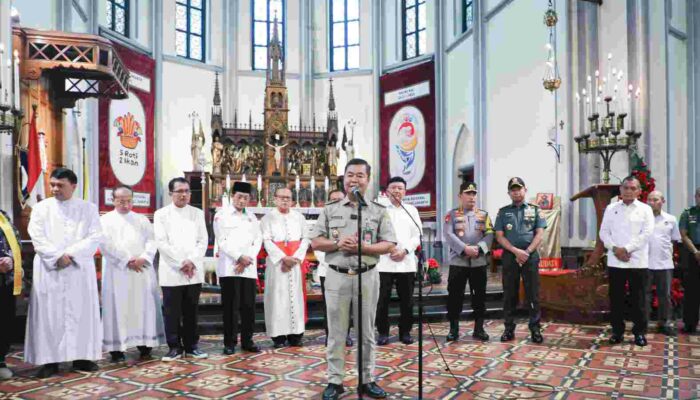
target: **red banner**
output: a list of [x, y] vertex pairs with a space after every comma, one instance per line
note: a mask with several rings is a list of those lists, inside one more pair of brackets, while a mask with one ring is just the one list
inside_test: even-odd
[[100, 153], [99, 170], [99, 203], [100, 211], [108, 211], [112, 209], [112, 189], [119, 184], [130, 185], [134, 191], [134, 211], [152, 215], [156, 208], [155, 197], [154, 131], [155, 70], [155, 61], [148, 56], [120, 45], [114, 44], [115, 49], [130, 74], [128, 99], [119, 100], [101, 99], [99, 103], [99, 149]]
[[403, 70], [386, 74], [380, 77], [380, 128], [381, 158], [380, 181], [383, 185], [390, 177], [400, 176], [407, 181], [407, 189], [406, 202], [417, 207], [422, 218], [434, 220], [436, 215], [435, 135], [435, 97], [434, 62], [431, 60]]

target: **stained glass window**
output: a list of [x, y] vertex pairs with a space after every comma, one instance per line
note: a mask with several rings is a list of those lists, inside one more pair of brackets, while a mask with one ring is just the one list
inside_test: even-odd
[[277, 19], [277, 25], [278, 33], [283, 55], [285, 54], [285, 38], [286, 8], [285, 0], [252, 0], [253, 11], [252, 16], [252, 43], [253, 41], [252, 65], [254, 70], [265, 70], [267, 67], [267, 48], [273, 34], [275, 16]]
[[205, 61], [205, 22], [206, 18], [205, 5], [206, 0], [176, 0], [176, 29], [175, 36], [176, 52], [178, 56], [200, 61]]
[[465, 32], [472, 27], [474, 20], [474, 0], [462, 0], [462, 31]]
[[114, 31], [124, 36], [129, 36], [129, 0], [107, 0], [106, 14], [107, 24], [110, 30]]
[[359, 40], [360, 32], [359, 9], [359, 0], [330, 0], [329, 8], [330, 46], [330, 70], [333, 71], [354, 69], [359, 68]]
[[403, 58], [404, 60], [416, 57], [425, 54], [427, 46], [426, 25], [427, 18], [426, 11], [426, 0], [403, 0], [402, 14], [403, 44]]

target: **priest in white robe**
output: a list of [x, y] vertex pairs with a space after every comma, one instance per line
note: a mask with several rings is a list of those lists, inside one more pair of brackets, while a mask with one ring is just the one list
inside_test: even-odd
[[103, 255], [102, 290], [103, 321], [104, 333], [103, 344], [104, 350], [111, 353], [112, 362], [122, 362], [126, 360], [124, 352], [129, 348], [136, 346], [139, 350], [141, 359], [150, 359], [151, 348], [165, 344], [165, 338], [160, 295], [157, 277], [153, 262], [157, 248], [155, 243], [153, 227], [145, 216], [132, 211], [133, 190], [127, 186], [119, 186], [113, 190], [115, 209], [101, 217], [100, 221], [103, 229], [103, 239], [100, 246]]
[[267, 334], [273, 339], [275, 349], [284, 347], [287, 343], [292, 346], [301, 346], [301, 341], [305, 328], [306, 306], [304, 289], [306, 272], [302, 266], [309, 244], [305, 234], [306, 220], [301, 213], [290, 209], [292, 198], [292, 191], [287, 188], [278, 188], [274, 195], [274, 200], [277, 207], [261, 220], [264, 247], [268, 255], [266, 261], [264, 305]]
[[28, 229], [36, 253], [33, 264], [33, 284], [30, 298], [24, 356], [26, 362], [42, 366], [38, 374], [38, 378], [46, 378], [58, 372], [60, 362], [73, 361], [73, 369], [85, 371], [98, 371], [98, 365], [92, 361], [101, 359], [102, 335], [96, 273], [94, 258], [102, 233], [97, 206], [72, 196], [77, 184], [77, 177], [72, 170], [57, 167], [51, 174], [50, 183], [52, 197], [37, 203], [32, 211]]
[[160, 257], [158, 271], [159, 280], [163, 295], [163, 309], [166, 340], [170, 350], [161, 360], [168, 362], [183, 357], [183, 353], [198, 359], [207, 358], [208, 354], [198, 349], [199, 338], [197, 328], [199, 298], [204, 277], [203, 261], [208, 245], [208, 235], [203, 211], [188, 204], [191, 198], [189, 183], [185, 178], [177, 177], [170, 180], [168, 187], [172, 203], [156, 211], [154, 215], [154, 234]]

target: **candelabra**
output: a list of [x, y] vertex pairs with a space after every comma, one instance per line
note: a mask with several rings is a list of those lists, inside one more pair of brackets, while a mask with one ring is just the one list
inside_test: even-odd
[[628, 114], [623, 112], [617, 115], [610, 108], [613, 97], [605, 97], [606, 109], [606, 113], [602, 118], [602, 126], [600, 126], [600, 121], [601, 115], [594, 111], [587, 119], [589, 122], [590, 131], [574, 138], [578, 146], [579, 153], [583, 154], [594, 153], [599, 153], [603, 160], [603, 183], [608, 184], [610, 180], [610, 166], [612, 158], [617, 151], [628, 151], [636, 148], [637, 143], [642, 134], [641, 132], [625, 131], [625, 119]]

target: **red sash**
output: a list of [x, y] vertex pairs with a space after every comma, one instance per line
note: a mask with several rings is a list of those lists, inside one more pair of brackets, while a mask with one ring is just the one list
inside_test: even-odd
[[[308, 269], [306, 264], [302, 258], [300, 265], [301, 278], [302, 292], [303, 290], [304, 307], [304, 319], [305, 323], [308, 322], [307, 290], [306, 289], [306, 274], [308, 273]], [[274, 243], [278, 248], [284, 252], [286, 256], [293, 256], [299, 248], [301, 244], [301, 241], [290, 241], [288, 242], [278, 241]]]

